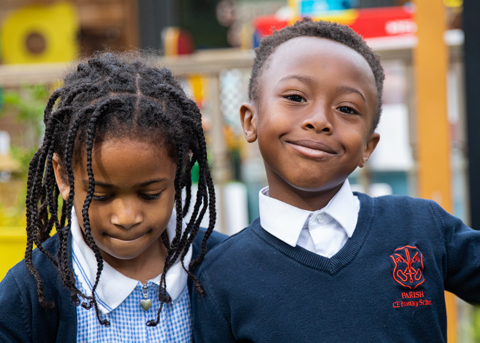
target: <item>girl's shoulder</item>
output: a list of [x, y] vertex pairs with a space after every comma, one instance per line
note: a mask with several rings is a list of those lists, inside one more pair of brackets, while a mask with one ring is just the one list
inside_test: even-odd
[[[32, 263], [41, 275], [44, 278], [58, 274], [57, 268], [55, 266], [52, 261], [50, 261], [47, 255], [37, 248], [32, 251]], [[36, 288], [36, 282], [28, 270], [24, 259], [12, 267], [5, 278], [10, 277], [16, 277], [20, 282], [24, 282], [26, 283], [34, 281], [35, 286]], [[59, 242], [58, 235], [55, 235], [46, 240], [42, 245], [43, 249], [55, 259], [59, 246]], [[45, 282], [49, 283], [45, 278]]]
[[[32, 262], [42, 279], [45, 299], [48, 303], [53, 303], [54, 309], [47, 311], [41, 306], [38, 297], [36, 279], [28, 270], [24, 259], [11, 269], [0, 283], [0, 341], [51, 341], [53, 337], [65, 337], [59, 341], [70, 341], [75, 337], [76, 325], [71, 326], [76, 320], [75, 306], [70, 297], [70, 292], [64, 288], [57, 269], [53, 263], [46, 255], [37, 248], [33, 251]], [[59, 242], [58, 236], [54, 235], [42, 245], [46, 252], [55, 257], [58, 250]], [[58, 321], [61, 316], [63, 321]]]

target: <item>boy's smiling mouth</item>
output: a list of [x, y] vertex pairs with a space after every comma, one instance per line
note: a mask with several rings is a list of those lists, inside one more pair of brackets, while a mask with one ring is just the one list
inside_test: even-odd
[[320, 159], [328, 157], [337, 154], [337, 152], [329, 146], [321, 142], [309, 140], [297, 140], [293, 141], [289, 140], [285, 142], [299, 153], [307, 157], [316, 159]]

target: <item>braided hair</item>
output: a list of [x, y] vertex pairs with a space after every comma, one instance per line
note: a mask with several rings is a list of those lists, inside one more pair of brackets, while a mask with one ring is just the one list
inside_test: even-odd
[[371, 130], [373, 132], [379, 123], [381, 112], [382, 104], [383, 82], [385, 78], [379, 55], [374, 52], [366, 43], [361, 36], [345, 25], [324, 21], [313, 21], [307, 17], [302, 20], [297, 22], [292, 26], [286, 27], [278, 31], [274, 31], [273, 35], [263, 38], [259, 46], [255, 51], [256, 55], [253, 66], [249, 86], [249, 96], [250, 100], [258, 101], [260, 97], [260, 93], [259, 80], [263, 71], [269, 64], [268, 62], [270, 57], [275, 51], [278, 46], [287, 41], [299, 37], [315, 37], [329, 39], [347, 46], [351, 48], [365, 58], [373, 73], [377, 90], [377, 109], [373, 119]]
[[[146, 60], [129, 60], [128, 56], [115, 56], [108, 53], [95, 56], [84, 63], [80, 63], [75, 71], [65, 77], [64, 85], [53, 93], [47, 103], [44, 114], [45, 132], [43, 143], [31, 160], [28, 174], [26, 203], [27, 237], [25, 260], [27, 268], [37, 281], [37, 289], [40, 305], [51, 309], [54, 305], [45, 299], [42, 278], [32, 262], [32, 251], [34, 244], [57, 268], [64, 285], [71, 293], [71, 298], [75, 303], [88, 309], [94, 306], [98, 320], [103, 325], [111, 325], [106, 319], [101, 319], [95, 293], [103, 267], [103, 258], [91, 234], [89, 209], [93, 196], [95, 182], [92, 170], [92, 150], [94, 146], [111, 137], [122, 137], [150, 139], [167, 147], [168, 155], [178, 164], [174, 181], [175, 193], [174, 205], [177, 215], [175, 237], [170, 241], [165, 230], [160, 237], [168, 250], [159, 287], [159, 299], [161, 303], [156, 319], [148, 322], [149, 327], [158, 325], [163, 304], [172, 301], [167, 293], [165, 275], [178, 258], [194, 284], [197, 291], [202, 294], [203, 290], [193, 273], [202, 260], [206, 252], [206, 244], [215, 224], [216, 213], [214, 187], [208, 164], [205, 139], [202, 127], [202, 116], [196, 104], [188, 98], [169, 70], [149, 66]], [[67, 239], [70, 230], [74, 191], [74, 166], [83, 152], [86, 156], [89, 185], [82, 211], [84, 232], [88, 244], [96, 256], [97, 272], [91, 295], [84, 294], [76, 287], [74, 274], [68, 263]], [[201, 254], [186, 267], [183, 261], [199, 229], [200, 224], [207, 210], [209, 211], [209, 224], [201, 245]], [[67, 199], [63, 201], [60, 214], [59, 197], [60, 191], [56, 183], [52, 160], [56, 153], [66, 171], [62, 177], [70, 187]], [[182, 231], [182, 221], [188, 211], [191, 202], [192, 168], [196, 162], [199, 167], [198, 191], [194, 203], [191, 218]], [[59, 252], [54, 256], [44, 249], [42, 243], [49, 238], [54, 227], [59, 237]], [[182, 202], [182, 189], [185, 189], [186, 199]]]

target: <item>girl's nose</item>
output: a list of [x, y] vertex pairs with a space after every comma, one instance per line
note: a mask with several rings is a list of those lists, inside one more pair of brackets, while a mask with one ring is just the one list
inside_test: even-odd
[[124, 201], [118, 198], [114, 204], [111, 204], [115, 207], [111, 216], [111, 223], [117, 226], [120, 226], [126, 229], [129, 229], [136, 225], [141, 223], [143, 220], [143, 216], [133, 203], [128, 201]]

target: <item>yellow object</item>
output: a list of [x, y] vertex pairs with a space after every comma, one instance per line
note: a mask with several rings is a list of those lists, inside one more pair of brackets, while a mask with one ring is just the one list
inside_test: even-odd
[[[417, 34], [418, 44], [414, 52], [414, 60], [417, 98], [416, 105], [418, 152], [418, 195], [423, 198], [434, 200], [442, 206], [446, 211], [451, 212], [452, 208], [449, 125], [447, 114], [447, 79], [448, 61], [447, 48], [444, 41], [444, 33], [446, 29], [445, 10], [443, 3], [437, 0], [417, 0], [415, 13], [418, 30]], [[448, 343], [457, 343], [457, 311], [455, 297], [451, 294], [446, 292]]]
[[8, 64], [16, 64], [71, 61], [78, 57], [79, 50], [76, 36], [79, 28], [77, 15], [75, 6], [69, 2], [59, 2], [49, 5], [34, 4], [26, 6], [14, 11], [7, 16], [0, 28], [1, 54], [3, 63]]
[[443, 0], [445, 6], [449, 7], [453, 7], [455, 8], [463, 6], [463, 0]]
[[21, 168], [19, 161], [13, 158], [10, 154], [6, 155], [1, 155], [0, 153], [0, 170], [5, 170], [11, 172], [19, 172]]
[[293, 17], [297, 18], [299, 17], [298, 8], [298, 0], [288, 0], [288, 5], [291, 9], [293, 14]]
[[192, 90], [192, 97], [199, 107], [202, 105], [205, 97], [204, 90], [206, 89], [206, 85], [207, 81], [205, 77], [199, 74], [194, 74], [196, 75], [190, 75], [188, 78], [188, 82]]
[[[339, 10], [325, 11], [319, 15], [311, 17], [314, 20], [320, 20], [334, 22], [345, 25], [351, 25], [357, 20], [358, 16], [358, 11], [353, 9], [348, 10]], [[288, 0], [288, 5], [292, 11], [293, 15], [289, 22], [289, 25], [293, 25], [294, 23], [300, 19], [299, 6], [299, 0]], [[443, 0], [446, 1], [463, 1], [461, 0]]]
[[27, 239], [24, 228], [12, 228], [8, 227], [8, 228], [2, 227], [4, 228], [0, 228], [0, 279], [1, 281], [11, 267], [23, 259], [26, 245], [26, 239]]
[[320, 16], [312, 19], [316, 20], [320, 20], [334, 22], [345, 25], [350, 25], [354, 23], [357, 19], [358, 17], [358, 11], [356, 10], [341, 10], [337, 11], [330, 11], [326, 12]]
[[176, 27], [170, 27], [164, 30], [164, 55], [167, 56], [177, 56], [178, 54], [178, 45], [177, 47], [178, 38], [180, 34], [180, 29]]

